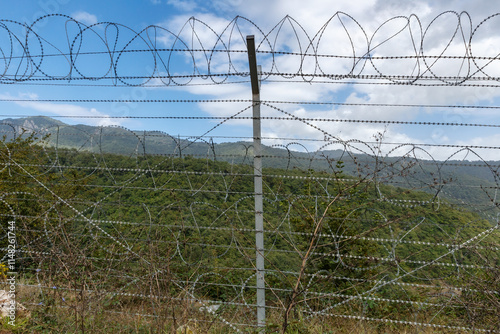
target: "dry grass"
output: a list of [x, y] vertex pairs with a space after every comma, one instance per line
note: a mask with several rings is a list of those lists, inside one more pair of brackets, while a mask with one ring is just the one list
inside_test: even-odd
[[[236, 331], [210, 315], [202, 313], [194, 307], [192, 302], [169, 302], [162, 304], [162, 308], [157, 310], [158, 317], [143, 316], [150, 307], [150, 302], [135, 300], [115, 308], [96, 304], [92, 302], [86, 303], [88, 309], [84, 310], [76, 308], [78, 300], [76, 295], [66, 294], [65, 302], [57, 302], [56, 298], [61, 297], [60, 293], [45, 293], [44, 299], [51, 305], [38, 305], [40, 294], [38, 287], [19, 285], [18, 299], [26, 304], [31, 312], [32, 316], [27, 322], [21, 322], [15, 327], [9, 327], [4, 323], [0, 334], [15, 333], [96, 333], [132, 333], [136, 334], [155, 333], [177, 333], [176, 329], [181, 327], [188, 328], [194, 333], [224, 334]], [[304, 333], [321, 334], [346, 334], [350, 333], [365, 334], [385, 333], [389, 334], [412, 333], [428, 334], [433, 333], [457, 333], [457, 330], [437, 330], [430, 328], [417, 328], [413, 326], [399, 326], [382, 322], [362, 321], [337, 317], [314, 318], [307, 320], [300, 318], [296, 314], [289, 319], [287, 333], [296, 334]], [[283, 312], [273, 311], [268, 313], [268, 326], [265, 333], [280, 333], [283, 319]], [[255, 328], [240, 328], [242, 333], [258, 333]]]

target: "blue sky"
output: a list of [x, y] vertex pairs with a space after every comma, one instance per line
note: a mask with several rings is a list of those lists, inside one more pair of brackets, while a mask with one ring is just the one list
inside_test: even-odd
[[[235, 27], [233, 19], [238, 15], [249, 18], [256, 26], [240, 19], [241, 34], [255, 34], [259, 42], [260, 35], [257, 26], [275, 40], [277, 50], [299, 52], [305, 48], [293, 36], [297, 32], [298, 40], [304, 42], [306, 33], [311, 37], [322, 31], [325, 37], [317, 53], [349, 55], [350, 47], [366, 37], [374, 45], [381, 43], [373, 55], [411, 54], [410, 35], [426, 34], [424, 48], [428, 53], [463, 56], [466, 50], [463, 43], [471, 33], [467, 16], [443, 15], [434, 20], [443, 10], [468, 11], [473, 28], [491, 14], [500, 12], [500, 5], [490, 1], [403, 1], [391, 0], [343, 1], [254, 0], [251, 4], [242, 0], [186, 1], [178, 0], [107, 1], [51, 0], [21, 0], [3, 4], [2, 19], [30, 24], [46, 14], [66, 14], [92, 29], [87, 31], [80, 49], [80, 53], [104, 50], [106, 46], [99, 38], [105, 36], [111, 41], [115, 38], [119, 49], [144, 49], [146, 44], [132, 37], [147, 27], [154, 26], [140, 36], [154, 40], [158, 48], [181, 47], [167, 31], [181, 36], [193, 48], [211, 48], [217, 34], [222, 34], [225, 41], [229, 38], [228, 27]], [[106, 116], [230, 116], [247, 107], [249, 103], [150, 103], [2, 102], [3, 115], [20, 115], [75, 116], [60, 119], [71, 124], [79, 123], [107, 125], [114, 124], [137, 130], [161, 130], [173, 135], [194, 136], [203, 134], [218, 123], [211, 121], [106, 118]], [[270, 77], [262, 86], [262, 100], [269, 100], [346, 103], [470, 105], [500, 105], [500, 90], [493, 87], [418, 87], [386, 85], [349, 85], [339, 82], [332, 84], [293, 82], [282, 77]], [[195, 80], [186, 86], [154, 87], [163, 83], [155, 78], [142, 87], [101, 87], [94, 84], [113, 84], [112, 80], [87, 81], [83, 80], [53, 81], [58, 85], [24, 84], [2, 84], [1, 99], [251, 99], [250, 85], [245, 77], [229, 77], [237, 84], [205, 85], [210, 80]], [[385, 132], [385, 142], [497, 146], [500, 141], [499, 129], [482, 127], [411, 126], [372, 124], [312, 122], [328, 133], [343, 140], [356, 139], [369, 141], [379, 132]], [[498, 110], [434, 108], [386, 107], [281, 104], [276, 106], [296, 116], [314, 118], [334, 118], [360, 120], [388, 120], [422, 122], [445, 122], [498, 124]], [[63, 17], [50, 17], [37, 22], [33, 30], [44, 39], [44, 54], [66, 53], [73, 41], [79, 42], [76, 26]], [[272, 120], [263, 126], [264, 136], [275, 138], [267, 144], [285, 144], [290, 141], [279, 138], [303, 138], [324, 139], [324, 133], [300, 123]], [[166, 74], [166, 68], [155, 63], [151, 53], [123, 53], [119, 63], [120, 75]], [[475, 34], [474, 55], [494, 56], [499, 53], [500, 35], [496, 33], [500, 20], [492, 19]], [[111, 64], [107, 54], [79, 56], [78, 70], [90, 76], [102, 75], [108, 72]], [[217, 128], [208, 135], [229, 137], [216, 140], [229, 141], [233, 137], [251, 137], [249, 121], [231, 121]], [[376, 59], [377, 70], [387, 73], [411, 74], [414, 69], [410, 59], [391, 62]], [[61, 56], [44, 58], [43, 70], [61, 78], [73, 70]], [[475, 65], [439, 61], [432, 65], [432, 71], [441, 76], [462, 74]], [[174, 74], [192, 73], [192, 65], [185, 54], [175, 54], [168, 69]], [[276, 56], [275, 64], [282, 72], [295, 72], [299, 63], [297, 56]], [[329, 73], [342, 73], [349, 65], [340, 60], [322, 59], [321, 68]], [[350, 35], [343, 34], [335, 20], [324, 26], [338, 11], [346, 12], [357, 21], [343, 17]], [[246, 54], [234, 53], [232, 72], [247, 71]], [[387, 19], [416, 14], [422, 24], [419, 32], [416, 19], [410, 21], [411, 30], [402, 26], [402, 21]], [[225, 73], [227, 63], [222, 57], [212, 60], [211, 71]], [[275, 70], [269, 55], [259, 54], [258, 59], [264, 71]], [[3, 51], [9, 50], [8, 34], [0, 30], [0, 45]], [[201, 73], [206, 73], [208, 64], [200, 52], [196, 57]], [[243, 41], [236, 34], [232, 35], [233, 50], [244, 49]], [[485, 68], [491, 76], [500, 74], [500, 66], [493, 62]], [[6, 21], [4, 25], [20, 36], [25, 36], [18, 25]], [[40, 51], [36, 39], [29, 37], [29, 48], [32, 55]], [[433, 154], [442, 159], [454, 152], [435, 148]], [[376, 70], [369, 65], [355, 70], [366, 74], [376, 74]], [[483, 151], [484, 157], [499, 160], [500, 156], [496, 151]], [[263, 114], [271, 116], [284, 116], [278, 111], [263, 107]], [[287, 20], [279, 32], [274, 28], [288, 14], [296, 21]], [[455, 36], [458, 19], [462, 20], [463, 29]], [[114, 27], [101, 22], [112, 22], [119, 25], [119, 38]], [[191, 24], [194, 24], [199, 42], [193, 39]], [[10, 64], [10, 75], [17, 64], [22, 68], [21, 63]], [[387, 39], [393, 32], [399, 32], [396, 37]], [[103, 118], [78, 118], [85, 115]], [[189, 21], [192, 16], [200, 21]], [[251, 116], [248, 110], [242, 116]], [[309, 69], [305, 63], [303, 70]]]

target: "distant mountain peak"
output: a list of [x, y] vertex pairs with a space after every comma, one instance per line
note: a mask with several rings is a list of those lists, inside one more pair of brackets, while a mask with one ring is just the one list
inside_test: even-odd
[[31, 117], [15, 118], [9, 118], [1, 120], [1, 124], [7, 124], [11, 125], [15, 127], [16, 131], [22, 131], [22, 129], [29, 131], [31, 130], [35, 131], [39, 131], [48, 129], [52, 127], [61, 126], [67, 126], [67, 124], [61, 121], [45, 116], [29, 116]]

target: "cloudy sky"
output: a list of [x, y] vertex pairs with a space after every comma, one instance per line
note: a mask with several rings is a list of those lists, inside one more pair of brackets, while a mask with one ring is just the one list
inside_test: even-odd
[[[500, 77], [500, 65], [490, 59], [464, 60], [463, 56], [494, 57], [500, 53], [500, 17], [494, 17], [481, 24], [484, 19], [500, 11], [500, 4], [490, 1], [468, 1], [454, 0], [432, 1], [367, 0], [357, 1], [241, 0], [145, 0], [139, 1], [20, 0], [4, 4], [2, 20], [0, 32], [0, 43], [5, 61], [0, 66], [3, 73], [0, 99], [22, 101], [2, 103], [2, 117], [35, 115], [64, 116], [61, 120], [70, 124], [119, 125], [136, 130], [160, 130], [176, 136], [198, 136], [207, 133], [218, 141], [228, 141], [251, 136], [250, 121], [232, 120], [216, 127], [218, 121], [204, 120], [147, 119], [141, 117], [190, 116], [216, 116], [251, 116], [248, 102], [220, 103], [116, 103], [78, 102], [74, 100], [111, 99], [251, 99], [249, 78], [237, 74], [248, 70], [244, 41], [245, 35], [254, 34], [259, 51], [280, 51], [280, 54], [258, 53], [258, 61], [264, 73], [261, 89], [261, 100], [310, 103], [277, 103], [262, 108], [262, 116], [277, 117], [297, 116], [311, 119], [308, 124], [298, 121], [266, 120], [262, 128], [268, 144], [287, 144], [297, 139], [315, 150], [325, 143], [304, 140], [356, 140], [372, 142], [378, 133], [384, 133], [384, 143], [419, 143], [437, 159], [444, 159], [461, 147], [445, 148], [441, 145], [500, 146], [500, 133], [496, 127], [384, 124], [379, 121], [498, 124], [500, 108], [462, 108], [458, 106], [500, 106], [500, 91], [495, 80], [478, 80], [485, 77]], [[230, 54], [203, 52], [129, 52], [154, 48], [209, 49], [231, 49]], [[474, 149], [483, 158], [500, 160], [499, 150]], [[367, 78], [379, 75], [421, 77], [411, 86], [407, 77], [393, 80]], [[179, 78], [172, 81], [156, 77], [168, 75], [200, 74], [195, 80]], [[363, 79], [335, 79], [332, 75], [364, 75]], [[233, 73], [228, 77], [202, 78], [207, 72], [220, 74]], [[27, 50], [33, 58], [30, 64], [23, 57], [23, 50]], [[81, 23], [75, 23], [62, 16], [44, 16], [63, 13]], [[33, 32], [27, 34], [25, 28], [15, 22], [29, 24]], [[476, 159], [462, 152], [453, 158]], [[313, 121], [326, 118], [350, 122]], [[457, 82], [457, 77], [470, 77], [466, 82]], [[56, 78], [57, 80], [24, 80], [31, 75], [30, 79]], [[396, 56], [413, 56], [403, 59], [385, 59]], [[62, 102], [44, 102], [40, 100], [69, 100]], [[154, 76], [149, 80], [130, 77]], [[316, 59], [303, 53], [322, 55]], [[122, 116], [140, 117], [133, 119], [117, 118]], [[415, 55], [431, 56], [416, 60]], [[385, 145], [386, 152], [395, 146]], [[116, 81], [116, 75], [127, 78]], [[84, 80], [91, 77], [100, 80]]]

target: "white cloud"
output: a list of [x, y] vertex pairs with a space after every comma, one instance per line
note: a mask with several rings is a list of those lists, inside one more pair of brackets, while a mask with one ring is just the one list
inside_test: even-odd
[[[310, 40], [318, 53], [331, 57], [301, 58], [295, 55], [275, 55], [273, 60], [269, 54], [258, 53], [257, 57], [264, 70], [292, 74], [301, 71], [305, 73], [366, 74], [448, 76], [474, 74], [478, 66], [491, 76], [498, 76], [498, 66], [481, 59], [476, 64], [458, 59], [382, 59], [365, 59], [356, 63], [347, 57], [365, 55], [370, 41], [370, 56], [414, 56], [420, 53], [422, 37], [425, 55], [461, 57], [467, 54], [471, 32], [469, 18], [460, 11], [470, 9], [473, 27], [488, 16], [486, 11], [459, 0], [437, 2], [425, 1], [365, 1], [362, 6], [350, 0], [336, 1], [335, 7], [324, 1], [279, 0], [275, 1], [255, 0], [250, 7], [240, 0], [218, 0], [210, 3], [198, 3], [196, 18], [206, 23], [213, 31], [199, 22], [192, 21], [187, 24], [189, 16], [178, 16], [162, 23], [167, 27], [184, 27], [181, 34], [190, 48], [212, 47], [219, 34], [222, 41], [233, 50], [245, 50], [245, 35], [254, 34], [260, 51], [269, 50], [268, 41], [277, 51], [289, 51], [299, 53], [312, 52]], [[415, 108], [404, 105], [472, 105], [492, 102], [500, 98], [499, 89], [483, 87], [451, 87], [392, 85], [389, 80], [366, 84], [367, 80], [359, 80], [360, 84], [348, 85], [343, 83], [351, 80], [338, 81], [323, 85], [291, 82], [303, 79], [297, 75], [291, 81], [272, 75], [262, 86], [262, 100], [270, 100], [349, 103], [354, 104], [386, 104], [394, 106], [341, 106], [327, 110], [319, 110], [313, 106], [280, 105], [285, 111], [311, 118], [315, 117], [362, 120], [461, 122], [478, 122], [478, 117], [473, 110], [458, 110], [446, 108]], [[408, 128], [372, 123], [317, 123], [327, 133], [339, 136], [342, 140], [355, 139], [370, 141], [377, 133], [385, 131], [385, 141], [407, 143], [428, 141], [457, 145], [457, 136], [441, 133], [427, 133], [428, 129], [415, 126], [412, 134], [407, 133]], [[310, 137], [321, 139], [325, 136], [323, 132], [299, 122], [271, 120], [266, 122], [263, 129], [266, 136], [275, 138]], [[219, 86], [188, 86], [184, 89], [191, 94], [219, 99], [250, 99], [248, 83]], [[475, 33], [473, 52], [477, 55], [496, 56], [498, 52], [496, 32], [500, 21], [490, 20]], [[204, 104], [199, 107], [211, 115], [230, 116], [241, 110], [241, 104], [224, 103], [220, 104]], [[248, 72], [246, 53], [231, 53], [231, 71], [236, 72]], [[213, 72], [225, 73], [229, 67], [228, 58], [220, 56], [211, 60], [210, 67]], [[226, 19], [229, 13], [236, 13], [251, 19], [263, 32], [244, 19], [239, 19], [236, 25]], [[200, 52], [195, 60], [201, 73], [205, 73], [209, 63]], [[461, 131], [461, 139], [477, 140], [473, 132]], [[446, 158], [447, 150], [430, 149], [437, 157]], [[219, 16], [203, 12], [216, 7], [224, 9]], [[284, 116], [275, 110], [266, 108], [267, 116]], [[439, 81], [420, 80], [421, 84], [444, 83]], [[457, 12], [438, 15], [451, 8]], [[316, 77], [316, 81], [328, 81], [328, 78]], [[427, 132], [419, 137], [417, 128]], [[409, 79], [399, 79], [399, 83], [409, 83]], [[399, 14], [408, 18], [391, 19]], [[483, 116], [497, 110], [481, 112]], [[190, 24], [195, 23], [195, 35]], [[291, 16], [277, 25], [287, 15]], [[234, 80], [243, 80], [235, 76]]]
[[[72, 120], [91, 125], [100, 126], [121, 125], [121, 122], [117, 119], [110, 118], [110, 116], [99, 111], [95, 107], [88, 108], [73, 104], [32, 101], [16, 101], [15, 103], [21, 107], [49, 114], [48, 116], [54, 115], [67, 117]], [[34, 100], [38, 99], [38, 95], [31, 93], [20, 93], [18, 97], [14, 97], [9, 94], [0, 94], [0, 98], [10, 100], [14, 99], [25, 100]]]
[[197, 5], [195, 1], [189, 0], [167, 0], [167, 4], [171, 5], [180, 10], [185, 11], [192, 11], [196, 9], [197, 7]]
[[[466, 140], [461, 140], [456, 143], [459, 145], [467, 146], [486, 147], [498, 147], [498, 143], [500, 143], [500, 134], [494, 134], [496, 135], [474, 137]], [[468, 160], [478, 160], [478, 156], [479, 157], [485, 160], [494, 160], [498, 161], [500, 159], [499, 156], [498, 149], [476, 148], [471, 148], [468, 155]]]
[[87, 12], [83, 11], [79, 11], [77, 12], [76, 12], [71, 15], [75, 20], [83, 23], [89, 26], [98, 23], [98, 20], [96, 16]]

